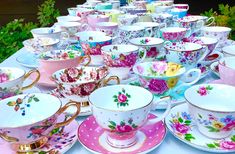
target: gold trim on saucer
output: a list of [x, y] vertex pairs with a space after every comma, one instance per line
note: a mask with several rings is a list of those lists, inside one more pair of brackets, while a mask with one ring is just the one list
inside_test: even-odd
[[90, 105], [88, 101], [82, 102], [78, 102], [71, 100], [68, 102], [75, 102], [79, 104], [80, 104], [81, 107], [86, 107]]

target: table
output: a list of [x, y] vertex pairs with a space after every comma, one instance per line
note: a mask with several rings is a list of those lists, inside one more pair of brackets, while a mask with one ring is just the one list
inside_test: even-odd
[[[167, 132], [165, 139], [160, 146], [151, 152], [150, 154], [175, 154], [173, 153], [182, 154], [211, 154], [208, 152], [206, 152], [193, 148], [192, 147], [187, 145], [176, 138], [169, 132]], [[24, 67], [17, 63], [16, 58], [21, 55], [27, 54], [27, 51], [23, 48], [17, 52], [0, 64], [1, 67], [5, 66], [6, 67], [16, 67], [24, 69], [26, 71], [30, 70], [29, 69], [25, 67]], [[70, 150], [65, 153], [68, 154], [91, 154], [91, 152], [87, 151], [78, 141]], [[206, 77], [199, 81], [199, 83], [205, 82], [209, 83], [212, 79], [213, 80], [217, 78], [211, 73], [209, 73]], [[38, 86], [38, 87], [41, 91], [42, 92], [47, 92], [52, 89], [49, 89], [44, 87]], [[82, 123], [80, 122], [86, 118], [87, 117], [78, 117], [76, 120], [80, 123]], [[164, 111], [155, 111], [152, 113], [159, 113]]]

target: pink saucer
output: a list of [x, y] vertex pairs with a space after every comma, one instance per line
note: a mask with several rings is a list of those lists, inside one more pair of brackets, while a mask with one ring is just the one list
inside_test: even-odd
[[[49, 138], [49, 142], [41, 149], [37, 150], [39, 154], [40, 153], [47, 152], [53, 149], [59, 152], [60, 153], [64, 153], [67, 151], [76, 143], [77, 139], [77, 129], [79, 125], [78, 124], [76, 120], [73, 120], [70, 124], [66, 126], [61, 128], [54, 134]], [[0, 150], [2, 154], [13, 154], [17, 153], [13, 151], [10, 149], [10, 144], [0, 139]], [[60, 116], [58, 121], [60, 122], [64, 120], [65, 119], [65, 115], [61, 116]], [[59, 132], [63, 129], [62, 133], [60, 135]]]
[[[55, 88], [56, 86], [55, 82], [50, 79], [51, 76], [48, 74], [43, 70], [39, 70], [40, 74], [40, 78], [38, 82], [37, 83], [38, 85], [47, 87], [51, 87]], [[36, 74], [32, 74], [30, 77], [30, 79], [34, 80], [36, 78]]]
[[[95, 120], [94, 116], [90, 116], [85, 120], [81, 123], [78, 129], [78, 138], [80, 142], [85, 148], [94, 153], [110, 153], [108, 154], [115, 153], [130, 154], [143, 153], [147, 153], [151, 151], [160, 145], [164, 139], [164, 138], [166, 134], [166, 130], [165, 126], [163, 122], [159, 122], [151, 125], [145, 126], [142, 127], [137, 133], [137, 137], [138, 141], [134, 146], [127, 148], [120, 149], [112, 147], [106, 143], [106, 134], [102, 128], [98, 126], [98, 125]], [[156, 117], [155, 115], [151, 114], [149, 114], [148, 119], [152, 119]]]
[[209, 83], [218, 84], [225, 84], [223, 80], [219, 79], [217, 80], [212, 81]]

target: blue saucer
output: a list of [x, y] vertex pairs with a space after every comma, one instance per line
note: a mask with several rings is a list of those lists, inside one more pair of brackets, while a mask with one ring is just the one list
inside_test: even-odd
[[39, 65], [38, 56], [32, 53], [28, 52], [28, 53], [21, 55], [20, 56], [16, 58], [16, 61], [21, 65], [25, 67], [32, 68], [37, 68]]

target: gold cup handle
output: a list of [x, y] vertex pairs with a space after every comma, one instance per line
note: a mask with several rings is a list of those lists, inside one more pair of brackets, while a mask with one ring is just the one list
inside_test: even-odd
[[88, 66], [90, 64], [91, 60], [91, 59], [90, 55], [86, 55], [84, 56], [83, 56], [79, 59], [78, 64], [79, 64], [83, 63], [81, 62], [85, 60], [83, 59], [88, 59], [88, 61], [85, 65], [84, 63], [84, 66]]
[[17, 138], [8, 136], [2, 133], [0, 133], [0, 137], [4, 140], [8, 142], [17, 142], [20, 140], [18, 139]]
[[36, 79], [30, 84], [24, 87], [22, 87], [22, 90], [24, 90], [28, 89], [32, 87], [39, 81], [40, 77], [40, 72], [37, 70], [32, 70], [30, 71], [24, 75], [24, 80], [28, 78], [32, 73], [36, 73], [37, 75]]
[[67, 108], [71, 106], [75, 106], [77, 109], [76, 113], [71, 117], [68, 119], [66, 121], [55, 124], [55, 128], [57, 128], [65, 126], [72, 122], [78, 115], [80, 112], [80, 105], [81, 107], [80, 103], [77, 103], [73, 101], [72, 101], [68, 103], [57, 112], [58, 115], [59, 113], [59, 115], [63, 113]]
[[117, 84], [120, 84], [120, 80], [118, 76], [110, 76], [109, 78], [104, 80], [103, 83], [104, 86], [108, 85], [108, 82], [112, 80], [116, 80]]

